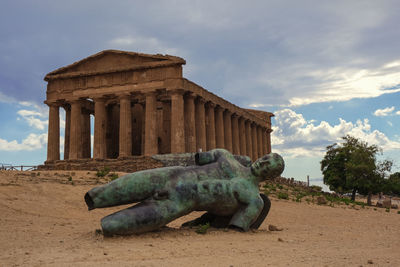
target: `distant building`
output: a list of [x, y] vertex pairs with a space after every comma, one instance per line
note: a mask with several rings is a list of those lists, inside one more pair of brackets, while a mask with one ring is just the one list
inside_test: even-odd
[[[43, 78], [48, 82], [46, 103], [49, 107], [48, 148], [46, 165], [60, 160], [60, 131], [59, 108], [64, 108], [66, 113], [64, 147], [64, 160], [90, 159], [93, 155], [94, 159], [102, 160], [132, 157], [142, 155], [149, 156], [157, 154], [195, 152], [200, 149], [204, 151], [216, 148], [225, 148], [233, 153], [250, 156], [253, 160], [271, 151], [271, 143], [270, 138], [272, 113], [241, 108], [206, 90], [200, 86], [182, 77], [182, 66], [186, 63], [184, 59], [168, 55], [153, 55], [113, 50], [106, 50], [49, 73]], [[91, 130], [90, 115], [94, 115], [94, 145], [91, 149]]]

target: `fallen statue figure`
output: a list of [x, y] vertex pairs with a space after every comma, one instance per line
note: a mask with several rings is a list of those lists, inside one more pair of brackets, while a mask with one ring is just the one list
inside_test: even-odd
[[89, 210], [126, 204], [140, 202], [133, 206], [104, 217], [101, 221], [101, 227], [105, 236], [134, 234], [157, 230], [175, 219], [188, 214], [193, 211], [208, 211], [203, 216], [183, 225], [194, 225], [209, 222], [212, 227], [230, 227], [243, 231], [247, 231], [251, 228], [256, 229], [261, 225], [268, 213], [270, 206], [270, 200], [264, 195], [259, 193], [259, 183], [267, 179], [275, 178], [283, 172], [284, 164], [282, 157], [275, 153], [267, 154], [253, 162], [246, 156], [242, 156], [239, 163], [231, 153], [223, 149], [216, 149], [206, 152], [200, 152], [195, 154], [196, 165], [185, 167], [178, 166], [153, 169], [135, 172], [121, 177], [105, 185], [91, 189], [84, 197]]

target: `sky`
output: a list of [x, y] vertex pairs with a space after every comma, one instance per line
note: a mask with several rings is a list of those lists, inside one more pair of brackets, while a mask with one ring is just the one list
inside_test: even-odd
[[[400, 16], [400, 3], [396, 1], [349, 1], [289, 0], [237, 1], [156, 1], [107, 1], [3, 0], [0, 15], [0, 163], [19, 164], [42, 164], [46, 158], [48, 107], [43, 104], [46, 94], [46, 83], [43, 79], [47, 73], [106, 49], [177, 55], [185, 59], [184, 76], [212, 92], [243, 108], [252, 108], [273, 112], [272, 151], [282, 154], [286, 163], [285, 176], [304, 181], [308, 174], [313, 182], [321, 182], [320, 163], [328, 145], [341, 141], [341, 137], [349, 134], [383, 149], [380, 159], [394, 160], [394, 171], [400, 171]], [[62, 129], [64, 126], [64, 113], [60, 111]]]

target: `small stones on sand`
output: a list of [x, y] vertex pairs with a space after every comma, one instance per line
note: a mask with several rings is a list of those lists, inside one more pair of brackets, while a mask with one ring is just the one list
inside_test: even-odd
[[318, 196], [317, 200], [317, 204], [319, 205], [323, 205], [327, 204], [327, 201], [325, 197], [323, 196]]
[[269, 225], [268, 228], [269, 231], [281, 231], [284, 229], [280, 228], [276, 227], [278, 226], [273, 225]]

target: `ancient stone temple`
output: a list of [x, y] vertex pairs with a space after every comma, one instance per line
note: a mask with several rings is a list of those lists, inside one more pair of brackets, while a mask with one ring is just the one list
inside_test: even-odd
[[[43, 78], [48, 82], [46, 103], [49, 107], [48, 146], [46, 165], [60, 160], [60, 121], [59, 116], [60, 108], [65, 109], [64, 161], [84, 159], [102, 160], [134, 158], [134, 156], [149, 156], [157, 154], [193, 152], [218, 148], [224, 148], [235, 154], [247, 155], [254, 159], [271, 151], [270, 133], [272, 113], [241, 108], [206, 90], [200, 86], [182, 77], [182, 66], [186, 63], [184, 59], [168, 55], [153, 55], [113, 50], [106, 50], [49, 73]], [[91, 129], [91, 116], [94, 117], [94, 129]], [[91, 147], [91, 134], [94, 135], [93, 147]]]

